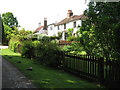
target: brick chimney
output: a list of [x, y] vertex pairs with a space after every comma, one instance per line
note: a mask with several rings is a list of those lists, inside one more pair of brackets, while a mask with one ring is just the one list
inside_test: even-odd
[[44, 18], [44, 30], [47, 30], [47, 18]]
[[73, 16], [73, 14], [72, 10], [68, 10], [67, 17], [68, 18], [72, 16]]

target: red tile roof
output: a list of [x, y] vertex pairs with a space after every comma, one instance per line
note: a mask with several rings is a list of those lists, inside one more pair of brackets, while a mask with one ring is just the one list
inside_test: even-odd
[[39, 31], [43, 29], [44, 26], [41, 26], [37, 28], [34, 32], [34, 33]]

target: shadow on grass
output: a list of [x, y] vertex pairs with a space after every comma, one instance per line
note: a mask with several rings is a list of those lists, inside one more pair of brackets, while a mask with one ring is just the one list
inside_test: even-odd
[[[21, 57], [21, 55], [17, 53], [18, 54], [11, 52], [11, 55], [10, 53], [2, 55], [4, 58], [10, 62], [22, 72], [26, 76], [39, 88], [66, 88], [101, 88], [100, 86], [94, 83], [90, 82], [89, 82], [85, 80], [80, 79], [80, 78], [63, 71], [63, 70], [56, 69], [42, 65], [39, 63], [35, 62], [35, 60], [33, 60]], [[26, 69], [30, 67], [31, 67], [32, 67], [32, 71]]]

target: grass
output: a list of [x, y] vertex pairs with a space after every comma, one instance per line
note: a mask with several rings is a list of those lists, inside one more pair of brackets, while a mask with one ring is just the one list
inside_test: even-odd
[[[100, 88], [97, 84], [86, 81], [79, 78], [73, 75], [70, 75], [70, 74], [63, 71], [50, 68], [37, 63], [35, 64], [33, 61], [33, 60], [28, 59], [24, 58], [23, 59], [19, 53], [15, 53], [11, 51], [8, 49], [3, 49], [1, 54], [2, 54], [3, 57], [10, 62], [16, 66], [20, 71], [24, 73], [24, 75], [28, 77], [38, 88]], [[33, 71], [31, 71], [25, 70], [29, 67], [32, 67], [33, 69]], [[16, 62], [21, 61], [21, 63], [18, 63]], [[12, 58], [11, 58], [8, 56], [12, 56]]]

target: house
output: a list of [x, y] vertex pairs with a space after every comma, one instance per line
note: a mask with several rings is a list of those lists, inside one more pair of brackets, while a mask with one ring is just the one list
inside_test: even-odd
[[75, 35], [76, 37], [76, 33], [79, 27], [82, 26], [82, 21], [86, 19], [87, 17], [86, 16], [82, 14], [83, 15], [73, 15], [73, 14], [72, 10], [68, 10], [67, 15], [68, 16], [59, 22], [58, 23], [54, 23], [47, 25], [47, 20], [48, 19], [44, 18], [44, 24], [42, 27], [40, 22], [39, 24], [39, 27], [33, 32], [36, 34], [43, 34], [49, 36], [58, 36], [58, 33], [62, 33], [62, 37], [61, 40], [65, 40], [66, 39], [66, 35], [65, 34], [67, 33], [68, 29], [72, 28], [73, 30], [72, 35]]
[[44, 18], [44, 25], [41, 26], [41, 23], [39, 23], [39, 27], [34, 31], [35, 34], [39, 34], [48, 35], [47, 26], [47, 20], [48, 19]]
[[62, 32], [62, 40], [65, 40], [65, 36], [67, 36], [65, 34], [69, 28], [73, 28], [74, 30], [73, 31], [73, 35], [76, 35], [76, 32], [81, 25], [82, 27], [82, 21], [86, 19], [87, 17], [86, 16], [82, 14], [83, 15], [73, 15], [73, 14], [72, 10], [68, 10], [67, 17], [59, 22], [55, 24], [56, 23], [50, 24], [48, 26], [48, 35], [51, 36], [58, 36], [58, 32]]
[[55, 23], [50, 24], [48, 26], [48, 30], [47, 28], [48, 32], [48, 36], [57, 36], [57, 33], [59, 32], [57, 32]]

